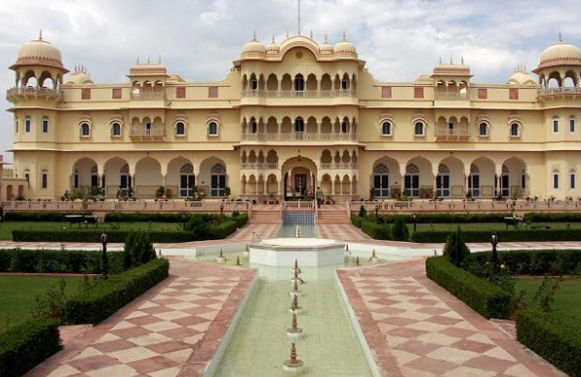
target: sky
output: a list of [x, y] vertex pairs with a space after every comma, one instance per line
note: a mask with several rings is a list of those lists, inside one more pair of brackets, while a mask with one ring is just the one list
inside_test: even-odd
[[[18, 48], [30, 40], [37, 39], [41, 28], [45, 39], [60, 49], [65, 67], [72, 71], [75, 65], [84, 65], [95, 83], [123, 83], [128, 81], [126, 75], [136, 59], [157, 61], [160, 57], [170, 73], [178, 74], [187, 81], [219, 81], [229, 72], [233, 60], [239, 58], [243, 45], [252, 39], [253, 32], [261, 42], [268, 44], [273, 36], [278, 43], [298, 32], [298, 0], [44, 0], [0, 0], [0, 91], [4, 92], [14, 85], [14, 73], [7, 68], [16, 61]], [[339, 43], [344, 31], [348, 40], [356, 45], [360, 58], [367, 61], [367, 68], [380, 81], [412, 81], [422, 74], [430, 74], [439, 60], [460, 62], [461, 58], [471, 67], [474, 83], [505, 83], [518, 65], [525, 65], [529, 71], [536, 68], [541, 51], [557, 41], [561, 31], [564, 41], [581, 47], [581, 1], [575, 0], [301, 0], [301, 34], [309, 36], [312, 31], [315, 40], [321, 44], [327, 34], [331, 44]], [[0, 150], [6, 161], [12, 161], [12, 155], [5, 151], [11, 148], [13, 136], [13, 115], [8, 112], [0, 112]], [[7, 109], [12, 105], [2, 97], [2, 108]]]

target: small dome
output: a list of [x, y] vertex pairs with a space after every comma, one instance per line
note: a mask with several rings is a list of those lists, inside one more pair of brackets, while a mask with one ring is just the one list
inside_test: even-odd
[[280, 46], [275, 42], [274, 35], [269, 46], [266, 47], [266, 53], [270, 55], [271, 54], [275, 55], [279, 53], [280, 51]]
[[536, 85], [537, 83], [533, 76], [532, 76], [524, 69], [517, 69], [510, 77], [507, 81], [507, 84], [528, 85]]
[[357, 57], [357, 51], [355, 46], [351, 43], [346, 40], [345, 33], [343, 36], [343, 40], [336, 44], [334, 48], [334, 51], [335, 55], [339, 56], [348, 57]]
[[325, 55], [329, 55], [333, 54], [334, 50], [333, 46], [332, 45], [328, 43], [327, 36], [325, 36], [325, 38], [324, 43], [319, 46], [319, 51], [320, 49], [321, 54]]
[[59, 49], [42, 39], [42, 33], [41, 33], [38, 40], [33, 40], [25, 44], [19, 49], [16, 65], [37, 65], [52, 66], [60, 68], [63, 68], [61, 53]]
[[578, 47], [564, 42], [560, 39], [557, 43], [549, 47], [542, 52], [540, 59], [539, 68], [560, 65], [581, 65], [581, 51]]
[[88, 84], [92, 84], [94, 83], [83, 67], [76, 67], [75, 70], [68, 79], [67, 78], [66, 84], [75, 84], [79, 85]]
[[246, 43], [243, 49], [242, 53], [242, 57], [264, 57], [266, 53], [266, 47], [256, 39], [256, 36], [254, 36], [252, 41]]

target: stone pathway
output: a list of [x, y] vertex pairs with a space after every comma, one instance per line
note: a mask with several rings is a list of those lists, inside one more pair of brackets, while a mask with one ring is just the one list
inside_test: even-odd
[[256, 272], [252, 270], [228, 267], [179, 259], [172, 259], [170, 277], [79, 338], [70, 342], [63, 350], [25, 375], [27, 377], [118, 377], [149, 376], [153, 377], [200, 376], [212, 358]]
[[339, 276], [380, 369], [383, 375], [397, 377], [471, 377], [567, 377], [557, 370], [538, 356], [524, 347], [508, 333], [492, 322], [485, 319], [426, 277], [423, 258], [409, 261], [359, 269], [339, 270]]

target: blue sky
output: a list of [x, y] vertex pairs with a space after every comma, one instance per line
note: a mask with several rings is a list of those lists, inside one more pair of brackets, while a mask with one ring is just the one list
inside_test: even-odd
[[[149, 0], [2, 0], [0, 11], [0, 67], [0, 90], [6, 91], [14, 84], [14, 74], [7, 67], [14, 63], [19, 46], [37, 37], [41, 28], [45, 39], [61, 49], [65, 66], [71, 70], [76, 64], [85, 65], [96, 83], [125, 82], [129, 68], [139, 55], [144, 61], [149, 54], [154, 61], [160, 56], [170, 72], [178, 74], [188, 81], [213, 81], [222, 79], [230, 69], [232, 61], [238, 58], [243, 45], [251, 39], [254, 31], [263, 43], [268, 44], [273, 34], [279, 44], [288, 32], [293, 36], [297, 31], [297, 0], [173, 0], [169, 1]], [[367, 67], [379, 81], [412, 81], [421, 74], [429, 74], [441, 56], [445, 62], [452, 56], [457, 63], [463, 55], [466, 64], [471, 66], [474, 82], [504, 83], [518, 65], [525, 64], [530, 71], [536, 67], [540, 53], [556, 41], [561, 31], [565, 42], [581, 46], [580, 1], [574, 0], [301, 0], [303, 35], [309, 35], [312, 29], [316, 41], [322, 42], [326, 33], [330, 43], [339, 42], [344, 29], [348, 39], [357, 46], [360, 58], [367, 61]], [[0, 151], [11, 148], [13, 127], [12, 114], [3, 111], [0, 115], [1, 132]], [[3, 108], [11, 105], [2, 99]], [[5, 153], [5, 160], [11, 160], [11, 155]]]

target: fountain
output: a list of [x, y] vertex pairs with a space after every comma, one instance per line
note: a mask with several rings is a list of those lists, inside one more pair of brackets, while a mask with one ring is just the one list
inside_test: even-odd
[[358, 257], [357, 255], [356, 260], [356, 266], [359, 267], [360, 265], [359, 255]]
[[295, 269], [294, 271], [294, 275], [291, 281], [293, 284], [293, 286], [299, 282], [302, 284], [304, 284], [305, 283], [303, 279], [301, 279], [298, 275], [298, 270]]
[[295, 263], [293, 269], [292, 267], [292, 272], [298, 271], [298, 273], [301, 273], [301, 271], [299, 267], [298, 266], [298, 261], [299, 260], [295, 259]]
[[220, 250], [219, 255], [216, 259], [217, 263], [225, 263], [226, 261], [226, 259], [223, 254], [223, 250], [221, 248]]
[[293, 284], [293, 289], [290, 293], [291, 296], [297, 296], [299, 295], [298, 284], [298, 280], [295, 280]]
[[298, 328], [297, 318], [296, 314], [293, 313], [291, 328], [287, 328], [287, 336], [291, 338], [299, 338], [303, 332], [302, 328]]
[[238, 255], [236, 258], [236, 264], [234, 265], [238, 266], [241, 266], [240, 259], [240, 258]]
[[370, 261], [374, 263], [378, 262], [379, 260], [376, 255], [375, 249], [372, 250], [372, 255], [369, 260]]
[[295, 343], [292, 343], [291, 347], [290, 358], [290, 359], [284, 362], [283, 368], [285, 371], [297, 374], [302, 372], [303, 367], [304, 363], [303, 361], [297, 359], [297, 355]]
[[276, 238], [262, 241], [249, 246], [250, 253], [249, 258], [251, 264], [284, 267], [284, 266], [293, 267], [295, 260], [299, 260], [302, 267], [317, 267], [337, 265], [342, 265], [344, 262], [344, 253], [345, 243], [338, 241], [328, 239], [310, 238]]
[[299, 296], [295, 295], [292, 302], [291, 307], [288, 311], [294, 314], [300, 313], [302, 309], [299, 305], [298, 302], [298, 297]]

